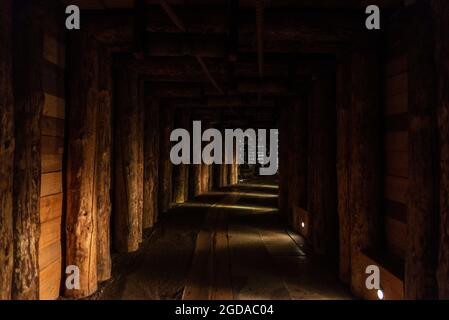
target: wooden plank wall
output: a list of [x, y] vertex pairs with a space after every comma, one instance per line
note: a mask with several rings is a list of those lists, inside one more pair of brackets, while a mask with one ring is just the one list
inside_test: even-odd
[[405, 250], [406, 238], [406, 224], [407, 220], [406, 197], [408, 184], [408, 85], [407, 56], [404, 43], [405, 36], [404, 27], [401, 22], [397, 22], [390, 26], [387, 36], [387, 48], [385, 58], [385, 70], [384, 74], [385, 80], [385, 104], [385, 128], [384, 161], [385, 169], [384, 184], [385, 206], [385, 234], [388, 253], [403, 259]]
[[41, 234], [39, 246], [40, 292], [40, 299], [46, 300], [59, 298], [62, 269], [61, 231], [62, 227], [63, 193], [63, 165], [64, 143], [64, 121], [65, 115], [64, 84], [65, 50], [63, 29], [57, 26], [56, 17], [47, 17], [44, 34], [43, 57], [43, 85], [45, 101], [43, 111], [41, 124], [42, 144], [42, 171], [40, 213], [41, 225]]

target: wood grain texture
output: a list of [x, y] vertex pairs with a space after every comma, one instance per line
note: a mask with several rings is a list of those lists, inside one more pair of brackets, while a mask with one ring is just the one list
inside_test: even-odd
[[39, 206], [41, 183], [41, 135], [40, 122], [44, 101], [42, 85], [42, 48], [43, 42], [42, 13], [37, 4], [30, 1], [23, 1], [15, 9], [16, 14], [14, 18], [15, 25], [14, 34], [14, 84], [15, 106], [15, 122], [16, 142], [14, 172], [14, 265], [12, 299], [37, 299], [39, 294], [38, 244], [40, 235]]
[[[189, 180], [190, 190], [189, 195], [190, 193], [192, 197], [195, 197], [201, 194], [201, 169], [202, 169], [201, 165], [195, 164], [193, 164], [189, 166]], [[223, 169], [224, 165], [220, 165], [220, 171], [223, 175]], [[224, 178], [222, 175], [222, 179], [221, 182], [224, 183]]]
[[99, 46], [98, 51], [97, 50], [99, 67], [97, 111], [96, 126], [96, 132], [95, 179], [96, 183], [95, 187], [97, 222], [97, 278], [100, 282], [110, 279], [112, 266], [111, 257], [110, 238], [112, 202], [111, 204], [111, 189], [112, 171], [111, 169], [112, 145], [112, 68], [111, 54], [104, 46]]
[[61, 281], [61, 273], [62, 263], [61, 259], [60, 259], [53, 262], [44, 268], [39, 272], [40, 291], [39, 298], [41, 300], [53, 300], [59, 296], [60, 287]]
[[41, 226], [42, 233], [39, 242], [39, 246], [40, 250], [41, 250], [52, 244], [52, 243], [59, 242], [61, 238], [61, 229], [62, 217], [60, 216], [42, 223]]
[[70, 92], [67, 102], [69, 110], [67, 164], [67, 208], [65, 225], [66, 233], [66, 264], [78, 266], [80, 274], [80, 289], [65, 288], [64, 295], [68, 297], [79, 298], [91, 295], [97, 288], [97, 269], [96, 230], [97, 220], [95, 179], [96, 127], [96, 115], [98, 100], [98, 87], [97, 82], [98, 74], [97, 47], [95, 41], [84, 32], [70, 33], [70, 52], [67, 66], [71, 72], [68, 81]]
[[380, 115], [381, 109], [379, 105], [380, 99], [378, 95], [379, 71], [379, 59], [376, 53], [371, 50], [361, 50], [352, 54], [351, 71], [352, 76], [351, 121], [351, 157], [350, 161], [351, 167], [349, 181], [349, 203], [351, 222], [351, 268], [352, 272], [351, 279], [351, 290], [358, 296], [362, 296], [364, 285], [364, 280], [356, 271], [362, 251], [368, 248], [376, 248], [380, 241], [380, 219], [379, 215], [381, 199], [381, 174], [380, 169], [381, 165], [380, 146]]
[[307, 211], [312, 215], [312, 228], [311, 235], [313, 247], [315, 253], [329, 255], [338, 252], [338, 227], [337, 200], [336, 169], [335, 165], [336, 161], [336, 143], [335, 134], [336, 130], [335, 97], [335, 81], [332, 76], [327, 74], [319, 77], [312, 83], [311, 96], [311, 101], [308, 111], [308, 144], [309, 160], [308, 164], [307, 207]]
[[439, 200], [440, 212], [439, 216], [440, 226], [439, 253], [437, 275], [439, 299], [449, 299], [449, 196], [448, 198], [449, 190], [449, 43], [447, 40], [449, 36], [449, 2], [442, 0], [432, 0], [433, 17], [435, 24], [435, 52], [436, 70], [438, 70], [437, 87], [437, 109], [440, 144], [440, 156], [439, 163], [440, 167]]
[[409, 184], [407, 202], [407, 243], [405, 261], [405, 298], [410, 299], [431, 299], [437, 296], [436, 279], [436, 264], [438, 252], [437, 241], [438, 230], [437, 225], [436, 176], [437, 135], [435, 111], [436, 99], [436, 90], [433, 57], [433, 48], [432, 37], [428, 37], [431, 32], [430, 7], [423, 1], [418, 1], [412, 9], [408, 38], [408, 56], [409, 90], [408, 95], [410, 120], [409, 125]]
[[144, 112], [144, 116], [145, 120], [144, 125], [144, 197], [143, 224], [143, 229], [152, 228], [158, 219], [158, 199], [159, 177], [159, 106], [158, 101], [151, 98], [146, 98], [146, 102]]
[[46, 173], [41, 175], [41, 181], [40, 196], [43, 197], [50, 195], [58, 194], [62, 192], [63, 190], [63, 181], [62, 172], [52, 172], [50, 173]]
[[61, 217], [62, 216], [63, 198], [63, 193], [58, 193], [60, 194], [56, 194], [40, 198], [40, 220], [41, 224]]
[[59, 137], [64, 137], [64, 120], [62, 119], [55, 118], [51, 117], [43, 116], [40, 121], [40, 123], [42, 135], [46, 136]]
[[170, 136], [173, 125], [173, 111], [168, 103], [163, 103], [160, 108], [160, 138], [159, 178], [159, 191], [158, 200], [159, 210], [161, 214], [167, 211], [171, 207], [172, 191], [172, 170], [173, 166], [170, 159]]
[[141, 237], [143, 206], [143, 126], [140, 125], [140, 121], [143, 121], [143, 114], [140, 113], [141, 109], [139, 98], [140, 94], [138, 74], [133, 74], [124, 66], [120, 66], [117, 71], [118, 76], [117, 80], [118, 82], [116, 94], [116, 120], [114, 129], [115, 139], [115, 186], [114, 199], [115, 203], [114, 222], [114, 242], [116, 249], [120, 252], [129, 252], [136, 251], [139, 247]]
[[43, 52], [43, 58], [48, 61], [62, 68], [66, 67], [65, 66], [65, 46], [54, 36], [48, 33], [44, 33]]
[[0, 42], [2, 45], [2, 50], [0, 50], [0, 154], [0, 270], [0, 300], [6, 300], [11, 298], [11, 290], [13, 267], [13, 178], [14, 156], [15, 141], [14, 136], [14, 110], [12, 74], [12, 0], [7, 0], [0, 3]]
[[393, 219], [389, 217], [385, 217], [385, 234], [388, 252], [392, 254], [397, 257], [404, 259], [405, 255], [407, 226], [404, 222]]
[[337, 180], [338, 198], [337, 202], [339, 219], [339, 276], [342, 281], [346, 283], [350, 283], [351, 271], [351, 252], [350, 248], [351, 240], [351, 220], [349, 208], [350, 163], [351, 157], [351, 136], [350, 131], [351, 117], [351, 64], [350, 57], [346, 56], [339, 58], [337, 69], [337, 152], [336, 156], [337, 158]]
[[[188, 164], [180, 164], [178, 165], [173, 165], [173, 203], [182, 203], [186, 201], [188, 196], [187, 192], [188, 190]], [[182, 128], [187, 130], [190, 124], [189, 116], [185, 111], [177, 110], [175, 114], [175, 129]]]
[[44, 93], [45, 101], [43, 111], [43, 116], [51, 117], [60, 119], [64, 119], [65, 117], [65, 100], [56, 96], [46, 93]]

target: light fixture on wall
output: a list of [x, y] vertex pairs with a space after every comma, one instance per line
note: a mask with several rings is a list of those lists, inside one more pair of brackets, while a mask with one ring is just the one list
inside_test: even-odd
[[377, 290], [377, 296], [379, 300], [383, 300], [384, 298], [384, 293], [382, 289], [383, 288], [381, 288]]
[[303, 222], [301, 222], [301, 227], [304, 228], [305, 228], [305, 223]]

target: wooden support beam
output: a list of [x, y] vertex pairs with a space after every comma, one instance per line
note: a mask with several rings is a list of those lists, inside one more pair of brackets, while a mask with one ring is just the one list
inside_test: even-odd
[[[167, 1], [165, 0], [160, 0], [160, 4], [173, 23], [178, 27], [180, 31], [185, 33], [187, 30], [184, 25], [182, 21], [174, 11]], [[197, 60], [201, 67], [204, 73], [213, 86], [215, 87], [220, 94], [224, 94], [222, 90], [217, 83], [212, 75], [209, 71], [208, 68], [203, 59], [201, 55], [195, 55], [196, 60]]]
[[209, 71], [209, 70], [204, 61], [202, 57], [198, 56], [195, 57], [203, 70], [204, 73], [209, 80], [210, 82], [216, 89], [219, 94], [224, 94], [223, 90], [220, 87], [217, 82]]
[[41, 177], [41, 136], [40, 123], [44, 100], [42, 81], [43, 77], [42, 72], [43, 33], [42, 23], [43, 18], [38, 7], [30, 1], [23, 1], [14, 8], [14, 83], [15, 119], [14, 187], [13, 209], [14, 223], [14, 265], [12, 299], [39, 299], [39, 272], [38, 257], [40, 230], [39, 206]]
[[153, 227], [158, 218], [158, 200], [159, 178], [159, 145], [160, 141], [159, 132], [159, 101], [146, 95], [145, 100], [146, 102], [144, 112], [145, 117], [144, 130], [145, 130], [144, 137], [145, 137], [144, 144], [144, 199], [143, 228], [145, 229]]
[[[199, 64], [195, 62], [194, 58], [190, 57], [169, 56], [167, 57], [154, 57], [150, 59], [140, 60], [126, 60], [134, 70], [143, 76], [146, 81], [161, 82], [205, 83], [210, 81]], [[322, 73], [334, 67], [334, 63], [329, 59], [298, 57], [295, 64], [297, 66], [293, 74], [289, 68], [289, 64], [280, 56], [269, 60], [267, 56], [264, 65], [264, 75], [268, 83], [273, 82], [285, 82], [290, 77], [296, 78], [297, 81], [315, 74]], [[256, 64], [242, 58], [236, 63], [234, 63], [234, 75], [235, 79], [245, 82], [247, 80], [254, 82], [257, 80], [264, 87], [266, 83], [260, 81]], [[202, 61], [207, 64], [208, 71], [217, 83], [229, 83], [230, 78], [229, 73], [229, 65], [218, 58], [202, 58]]]
[[114, 216], [115, 228], [114, 232], [115, 234], [114, 241], [116, 248], [119, 252], [129, 252], [136, 251], [139, 247], [142, 231], [143, 199], [143, 174], [143, 105], [141, 87], [139, 77], [125, 66], [121, 65], [118, 71], [116, 99], [115, 148], [115, 209]]
[[222, 187], [221, 184], [221, 165], [219, 164], [213, 164], [213, 186], [214, 188], [218, 188]]
[[282, 107], [280, 107], [279, 134], [279, 204], [280, 214], [283, 220], [288, 223], [290, 217], [289, 194], [290, 193], [289, 186], [289, 138], [291, 122], [289, 121], [291, 113], [291, 106], [282, 102]]
[[145, 31], [146, 23], [145, 19], [146, 17], [146, 0], [134, 0], [134, 35], [133, 40], [134, 54], [135, 58], [140, 59], [144, 59], [145, 43], [145, 37], [146, 29]]
[[[173, 165], [173, 203], [182, 203], [186, 201], [188, 197], [188, 173], [189, 173], [187, 164], [181, 164], [177, 165]], [[175, 116], [175, 128], [182, 128], [188, 130], [190, 126], [190, 120], [189, 115], [186, 110], [182, 111], [176, 111]]]
[[238, 56], [239, 38], [239, 21], [240, 7], [239, 0], [229, 0], [228, 3], [228, 16], [227, 14], [229, 29], [227, 37], [227, 49], [228, 59], [230, 62], [234, 62], [238, 60], [237, 54]]
[[[264, 40], [296, 40], [305, 42], [310, 41], [327, 41], [331, 42], [346, 41], [351, 41], [361, 28], [360, 23], [360, 15], [341, 12], [337, 14], [333, 12], [321, 11], [273, 10], [267, 10], [265, 14], [265, 25]], [[219, 7], [197, 8], [177, 8], [177, 20], [181, 20], [186, 27], [180, 28], [176, 23], [174, 25], [164, 17], [159, 15], [158, 12], [149, 12], [147, 27], [147, 31], [152, 32], [165, 32], [169, 33], [184, 32], [200, 34], [226, 34], [229, 30], [229, 26], [226, 11]], [[240, 13], [240, 30], [239, 34], [242, 40], [249, 37], [254, 38], [255, 20], [254, 7], [250, 10], [245, 10]], [[326, 26], [323, 26], [319, 21], [327, 21]]]
[[170, 137], [173, 126], [173, 110], [167, 101], [163, 101], [160, 107], [160, 130], [159, 175], [159, 194], [158, 199], [159, 211], [161, 214], [170, 209], [172, 197], [172, 174], [173, 166], [170, 157], [170, 152], [171, 146]]
[[80, 276], [80, 289], [65, 288], [64, 296], [78, 298], [90, 296], [97, 288], [97, 212], [95, 174], [96, 132], [96, 120], [98, 96], [98, 62], [97, 43], [84, 32], [70, 33], [68, 66], [69, 74], [68, 82], [70, 90], [67, 101], [69, 112], [68, 132], [67, 177], [67, 207], [65, 223], [66, 235], [66, 265], [74, 265], [79, 268]]
[[220, 183], [222, 187], [224, 187], [228, 186], [228, 165], [224, 164], [221, 164], [221, 181]]
[[408, 132], [409, 140], [409, 180], [407, 206], [407, 241], [405, 261], [405, 298], [410, 299], [430, 299], [435, 298], [437, 293], [436, 282], [436, 275], [438, 231], [436, 177], [437, 146], [436, 123], [436, 89], [432, 37], [428, 37], [432, 32], [430, 5], [425, 1], [418, 1], [413, 7], [411, 12], [408, 39], [408, 74], [409, 128]]
[[437, 275], [439, 295], [439, 299], [449, 299], [449, 200], [448, 196], [449, 192], [449, 43], [447, 40], [449, 36], [449, 2], [442, 0], [432, 0], [433, 16], [433, 21], [435, 21], [435, 58], [436, 66], [435, 70], [438, 70], [437, 83], [437, 109], [439, 129], [440, 149], [440, 170], [439, 195], [440, 215], [439, 219], [440, 223], [439, 260], [438, 264]]
[[209, 191], [213, 190], [214, 184], [214, 178], [213, 165], [208, 165], [209, 175], [208, 184], [207, 189], [208, 187], [208, 191]]
[[263, 67], [264, 69], [264, 18], [265, 14], [264, 5], [264, 0], [256, 0], [256, 30], [257, 46], [258, 64], [259, 78], [263, 78], [264, 74]]
[[352, 88], [351, 83], [352, 78], [351, 73], [351, 57], [347, 55], [339, 57], [337, 68], [337, 82], [336, 86], [337, 104], [337, 175], [338, 201], [339, 229], [339, 276], [341, 281], [349, 284], [351, 276], [351, 222], [349, 200], [351, 147], [352, 147], [351, 140], [351, 92]]
[[136, 199], [138, 214], [138, 222], [139, 242], [142, 243], [143, 241], [143, 229], [144, 191], [144, 132], [144, 124], [145, 90], [144, 85], [144, 81], [139, 77], [137, 84], [137, 99], [135, 102], [137, 106], [137, 117], [134, 124], [137, 136], [136, 138], [137, 142], [137, 189]]
[[173, 23], [174, 24], [175, 24], [180, 31], [185, 32], [187, 31], [182, 21], [174, 11], [170, 5], [166, 0], [160, 0], [159, 2], [161, 6]]
[[200, 195], [202, 191], [201, 176], [201, 172], [202, 166], [198, 164], [192, 164], [190, 165], [189, 166], [189, 196], [194, 197], [196, 197]]
[[209, 165], [202, 163], [201, 166], [201, 194], [207, 193], [209, 190], [209, 182], [210, 176]]
[[309, 157], [307, 194], [307, 211], [312, 215], [312, 241], [314, 253], [328, 255], [337, 252], [338, 239], [337, 230], [336, 189], [336, 180], [335, 159], [336, 155], [335, 126], [335, 82], [331, 75], [324, 75], [312, 81], [311, 96], [311, 100], [308, 111], [308, 147]]
[[289, 118], [292, 123], [290, 137], [290, 147], [289, 149], [291, 154], [288, 161], [290, 166], [287, 174], [289, 177], [289, 190], [291, 190], [291, 198], [289, 201], [291, 209], [290, 214], [293, 217], [290, 220], [293, 229], [300, 233], [302, 228], [301, 223], [303, 222], [296, 214], [300, 211], [296, 209], [300, 207], [304, 209], [307, 208], [307, 148], [308, 144], [307, 127], [307, 120], [308, 98], [307, 94], [303, 94], [290, 99], [291, 113]]
[[[265, 14], [264, 35], [264, 52], [325, 53], [334, 53], [348, 46], [359, 35], [364, 33], [364, 25], [359, 22], [363, 21], [362, 10], [359, 15], [349, 11], [345, 12], [290, 10], [267, 10]], [[218, 7], [177, 8], [176, 14], [165, 0], [164, 10], [168, 8], [169, 19], [156, 10], [147, 11], [146, 19], [147, 23], [146, 28], [150, 35], [145, 44], [149, 49], [147, 53], [152, 54], [152, 35], [158, 36], [163, 33], [169, 37], [182, 33], [189, 35], [196, 35], [228, 37], [229, 50], [236, 52], [258, 52], [258, 42], [254, 40], [254, 28], [256, 21], [253, 8], [244, 10], [240, 9], [238, 15], [234, 15], [235, 19], [230, 24], [228, 11]], [[134, 52], [135, 12], [131, 10], [120, 12], [116, 10], [99, 12], [86, 12], [83, 19], [83, 26], [95, 35], [98, 40], [111, 46], [116, 50]], [[193, 56], [197, 53], [201, 56], [215, 56], [217, 52], [222, 52], [224, 40], [214, 49], [208, 45], [203, 46], [207, 49], [186, 51]], [[182, 37], [178, 37], [174, 42], [185, 43]], [[239, 29], [236, 37], [236, 28], [232, 25], [238, 25]], [[319, 21], [326, 21], [325, 27]], [[203, 48], [201, 46], [191, 48]]]
[[225, 38], [222, 36], [213, 36], [190, 34], [185, 34], [181, 35], [177, 34], [163, 34], [160, 33], [156, 34], [150, 34], [147, 38], [145, 53], [150, 56], [196, 56], [218, 58], [226, 56]]
[[272, 107], [276, 105], [276, 98], [264, 98], [261, 104], [258, 104], [257, 98], [253, 95], [243, 95], [241, 96], [223, 96], [225, 97], [213, 96], [206, 97], [203, 99], [191, 98], [187, 98], [171, 99], [172, 103], [177, 107], [182, 108], [192, 108], [201, 106], [206, 107], [224, 107], [222, 108], [231, 107], [242, 107], [242, 109], [246, 108], [257, 107], [263, 108], [264, 107]]
[[11, 298], [11, 289], [13, 269], [13, 186], [14, 150], [15, 146], [14, 131], [14, 104], [12, 76], [13, 26], [13, 12], [11, 0], [7, 0], [0, 3], [0, 43], [2, 43], [2, 50], [0, 50], [0, 117], [2, 124], [0, 127], [0, 181], [2, 181], [0, 186], [0, 267], [2, 271], [0, 274], [0, 300], [7, 300]]
[[238, 183], [238, 172], [237, 155], [234, 147], [234, 153], [233, 162], [230, 166], [230, 171], [229, 169], [230, 178], [229, 178], [231, 186], [232, 185], [234, 185]]
[[[229, 100], [233, 103], [231, 99], [239, 99], [238, 95], [253, 94], [263, 91], [268, 97], [288, 95], [290, 90], [284, 82], [275, 80], [259, 81], [255, 79], [246, 79], [244, 80], [236, 80], [237, 91], [228, 91], [226, 96], [217, 95], [217, 91], [213, 87], [206, 83], [190, 82], [159, 82], [147, 81], [146, 86], [147, 90], [144, 92], [148, 95], [161, 98], [214, 98], [221, 98], [220, 100], [224, 101]], [[234, 100], [239, 102], [239, 100]]]
[[[349, 146], [351, 152], [349, 161], [350, 165], [348, 194], [349, 198], [349, 212], [351, 223], [351, 291], [360, 298], [365, 287], [365, 270], [360, 270], [362, 251], [368, 249], [378, 249], [381, 235], [380, 228], [380, 215], [382, 196], [381, 190], [380, 113], [381, 115], [379, 88], [379, 76], [380, 65], [379, 58], [373, 48], [362, 48], [351, 54], [351, 94], [349, 122], [350, 120], [350, 129], [349, 136], [352, 137]], [[344, 202], [344, 197], [339, 199]]]
[[101, 45], [98, 49], [98, 59], [99, 67], [98, 72], [99, 80], [98, 84], [99, 88], [98, 97], [96, 127], [97, 132], [96, 139], [96, 152], [95, 187], [97, 219], [97, 278], [99, 282], [109, 280], [111, 276], [111, 250], [110, 246], [111, 238], [110, 234], [111, 224], [110, 224], [112, 205], [111, 194], [112, 186], [111, 188], [112, 172], [111, 168], [112, 156], [112, 101], [113, 91], [112, 67], [111, 54], [107, 48]]
[[105, 13], [105, 11], [90, 11], [83, 12], [82, 21], [82, 28], [89, 31], [98, 41], [107, 46], [113, 51], [118, 52], [128, 52], [133, 53], [135, 49], [134, 43], [135, 35], [135, 13], [131, 11], [123, 13], [123, 11], [114, 10], [116, 11]]

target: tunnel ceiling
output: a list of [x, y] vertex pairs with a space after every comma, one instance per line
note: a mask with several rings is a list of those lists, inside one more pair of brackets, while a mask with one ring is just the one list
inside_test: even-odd
[[[70, 0], [63, 3], [78, 5], [83, 11], [82, 23], [98, 40], [112, 48], [117, 60], [128, 65], [146, 80], [145, 93], [149, 96], [169, 100], [178, 107], [236, 108], [251, 107], [264, 108], [258, 125], [267, 126], [277, 121], [276, 109], [283, 105], [284, 99], [297, 94], [307, 88], [307, 83], [316, 74], [333, 70], [336, 53], [345, 51], [358, 39], [363, 37], [366, 1], [354, 0], [283, 0], [279, 1], [235, 0]], [[374, 1], [392, 12], [404, 2], [399, 0]], [[253, 118], [252, 123], [257, 122], [257, 117]]]

